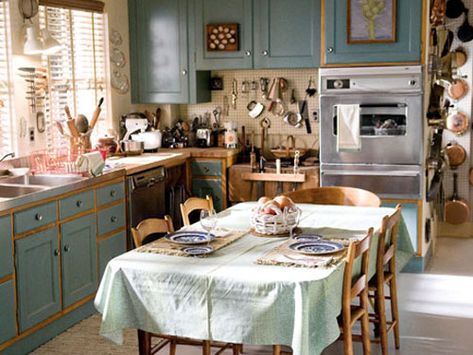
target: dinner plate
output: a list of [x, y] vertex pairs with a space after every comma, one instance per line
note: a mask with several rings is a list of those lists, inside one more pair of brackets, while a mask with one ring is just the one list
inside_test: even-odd
[[177, 232], [167, 235], [166, 238], [170, 241], [179, 244], [200, 244], [207, 243], [215, 239], [215, 234], [209, 234], [205, 232], [195, 231], [181, 231]]
[[289, 245], [290, 249], [297, 252], [310, 255], [321, 255], [334, 253], [340, 251], [345, 247], [341, 244], [336, 242], [326, 241], [301, 241]]
[[299, 234], [294, 236], [291, 238], [299, 242], [305, 241], [309, 241], [314, 242], [319, 241], [322, 237], [321, 235], [315, 234]]
[[203, 255], [208, 254], [213, 252], [215, 250], [210, 246], [189, 246], [181, 249], [184, 252], [190, 255], [195, 255], [195, 256], [199, 255]]

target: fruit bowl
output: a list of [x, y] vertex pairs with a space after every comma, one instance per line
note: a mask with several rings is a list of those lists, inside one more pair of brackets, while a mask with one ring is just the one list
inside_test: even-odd
[[272, 200], [261, 204], [254, 208], [251, 218], [251, 224], [255, 232], [265, 235], [286, 235], [289, 233], [291, 228], [293, 229], [297, 227], [299, 217], [300, 213], [300, 209], [295, 205], [287, 206], [282, 209], [278, 203]]

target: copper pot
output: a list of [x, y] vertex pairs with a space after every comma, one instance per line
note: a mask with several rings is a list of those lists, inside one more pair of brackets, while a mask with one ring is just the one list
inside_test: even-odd
[[463, 113], [459, 111], [453, 111], [447, 116], [446, 121], [446, 128], [452, 132], [458, 135], [463, 135], [461, 134], [465, 133], [469, 126], [469, 118]]

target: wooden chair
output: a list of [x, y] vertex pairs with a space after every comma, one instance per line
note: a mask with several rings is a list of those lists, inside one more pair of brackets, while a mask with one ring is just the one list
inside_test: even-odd
[[[370, 299], [374, 299], [374, 307], [375, 313], [370, 315], [370, 321], [375, 324], [375, 334], [376, 338], [371, 341], [381, 343], [382, 353], [384, 355], [388, 354], [388, 332], [393, 330], [396, 350], [400, 348], [399, 316], [398, 309], [396, 269], [396, 254], [398, 227], [401, 215], [401, 206], [397, 204], [396, 211], [390, 216], [384, 216], [378, 239], [377, 257], [376, 264], [376, 274], [369, 284]], [[391, 321], [387, 321], [385, 304], [385, 300], [390, 300], [391, 304]], [[389, 295], [385, 295], [385, 284], [389, 289]]]
[[[342, 312], [338, 322], [341, 324], [341, 337], [344, 342], [344, 355], [353, 355], [353, 340], [360, 338], [363, 343], [363, 350], [364, 354], [371, 354], [371, 347], [369, 331], [369, 316], [368, 281], [370, 244], [373, 233], [373, 228], [370, 228], [362, 241], [350, 243], [348, 248], [342, 286]], [[352, 334], [352, 326], [360, 319], [362, 330], [361, 337]], [[273, 355], [282, 355], [281, 345], [273, 345]], [[361, 264], [359, 272], [354, 271], [355, 260], [361, 257]], [[359, 298], [359, 305], [356, 306], [351, 303], [355, 298]]]
[[134, 241], [135, 247], [139, 247], [143, 245], [143, 240], [147, 237], [152, 234], [161, 233], [169, 233], [174, 232], [173, 222], [171, 217], [167, 214], [164, 219], [152, 218], [146, 219], [140, 222], [135, 228], [131, 228], [132, 236]]
[[212, 197], [207, 195], [205, 199], [204, 198], [192, 197], [188, 199], [183, 203], [180, 204], [181, 213], [184, 226], [188, 226], [191, 224], [189, 218], [190, 213], [196, 210], [210, 210], [214, 209]]
[[291, 198], [296, 203], [307, 203], [329, 205], [340, 205], [355, 206], [374, 207], [378, 207], [382, 204], [380, 198], [375, 194], [369, 191], [357, 188], [349, 187], [321, 187], [299, 190], [285, 194], [286, 196]]

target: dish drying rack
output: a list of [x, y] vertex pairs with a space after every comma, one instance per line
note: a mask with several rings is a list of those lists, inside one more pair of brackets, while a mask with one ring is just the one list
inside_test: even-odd
[[29, 156], [30, 161], [29, 163], [31, 170], [34, 174], [56, 174], [61, 175], [68, 174], [72, 174], [84, 176], [88, 176], [87, 168], [79, 168], [76, 162], [80, 154], [73, 152], [69, 149], [65, 148], [60, 148], [56, 149], [50, 149], [40, 150], [33, 153]]

